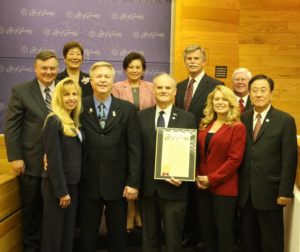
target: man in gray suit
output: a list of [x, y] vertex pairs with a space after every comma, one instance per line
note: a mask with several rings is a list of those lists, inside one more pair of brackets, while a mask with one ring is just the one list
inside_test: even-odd
[[[142, 135], [142, 148], [143, 152], [142, 167], [142, 189], [141, 193], [142, 203], [143, 231], [143, 251], [148, 252], [161, 251], [160, 244], [161, 223], [163, 223], [166, 251], [173, 252], [181, 251], [181, 238], [183, 230], [184, 220], [186, 211], [188, 191], [187, 183], [174, 178], [163, 180], [155, 180], [154, 176], [156, 137], [156, 125], [160, 125], [160, 127], [173, 128], [188, 128], [192, 129], [196, 128], [193, 114], [185, 111], [172, 105], [176, 92], [176, 82], [172, 77], [164, 73], [155, 77], [153, 81], [154, 84], [153, 89], [156, 101], [156, 106], [144, 110], [139, 112], [138, 116], [141, 127]], [[164, 125], [160, 124], [163, 119]]]
[[272, 79], [264, 75], [257, 75], [252, 78], [249, 83], [249, 88], [253, 109], [244, 112], [241, 116], [241, 120], [245, 125], [247, 129], [247, 139], [246, 150], [243, 162], [240, 169], [239, 180], [239, 205], [241, 208], [241, 224], [242, 238], [245, 252], [261, 252], [263, 251], [284, 252], [284, 246], [283, 207], [287, 205], [293, 196], [293, 188], [295, 179], [297, 164], [297, 150], [296, 127], [294, 118], [288, 114], [275, 108], [271, 105], [274, 83]]
[[19, 177], [21, 191], [21, 195], [23, 216], [23, 241], [24, 251], [39, 251], [40, 244], [42, 212], [41, 178], [43, 167], [43, 156], [44, 154], [42, 140], [42, 134], [44, 121], [50, 109], [52, 91], [53, 91], [58, 70], [58, 60], [56, 54], [50, 51], [42, 51], [35, 57], [34, 68], [36, 78], [28, 82], [15, 86], [12, 90], [7, 112], [4, 132], [8, 158], [12, 165], [13, 170]]

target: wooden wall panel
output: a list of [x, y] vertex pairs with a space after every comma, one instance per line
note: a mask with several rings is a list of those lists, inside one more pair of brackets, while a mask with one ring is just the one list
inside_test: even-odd
[[275, 83], [275, 89], [273, 97], [273, 105], [278, 108], [286, 111], [295, 117], [299, 135], [300, 133], [300, 53], [300, 0], [288, 0], [284, 1], [274, 0], [240, 0], [239, 41], [239, 58], [238, 65], [249, 68], [253, 74], [263, 73], [274, 79]]

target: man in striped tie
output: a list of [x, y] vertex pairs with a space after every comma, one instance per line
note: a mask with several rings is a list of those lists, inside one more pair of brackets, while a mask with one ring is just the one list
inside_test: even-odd
[[39, 251], [40, 243], [42, 212], [41, 179], [43, 168], [43, 158], [44, 152], [42, 142], [42, 136], [44, 121], [50, 110], [51, 95], [55, 85], [55, 81], [58, 70], [58, 60], [56, 54], [51, 51], [42, 51], [35, 56], [34, 69], [37, 78], [14, 87], [13, 86], [7, 112], [4, 133], [8, 159], [11, 163], [14, 171], [19, 177], [21, 192], [23, 219], [23, 251]]

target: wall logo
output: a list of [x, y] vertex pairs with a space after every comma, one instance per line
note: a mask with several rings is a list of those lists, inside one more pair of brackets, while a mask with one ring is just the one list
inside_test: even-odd
[[42, 51], [47, 50], [49, 50], [55, 52], [55, 50], [54, 49], [50, 49], [45, 47], [40, 47], [40, 48], [35, 46], [29, 47], [25, 46], [21, 46], [20, 50], [22, 54], [35, 55]]
[[117, 57], [122, 56], [120, 57], [125, 57], [127, 55], [131, 52], [137, 52], [143, 55], [144, 55], [144, 52], [143, 51], [135, 50], [136, 49], [131, 50], [123, 48], [120, 49], [114, 48], [111, 51], [111, 55]]
[[6, 32], [6, 34], [17, 35], [21, 35], [26, 34], [31, 35], [33, 34], [33, 30], [31, 29], [27, 29], [23, 27], [15, 27], [9, 26], [6, 30], [5, 34]]
[[122, 38], [122, 34], [121, 32], [117, 32], [113, 30], [109, 31], [105, 31], [101, 30], [97, 32], [93, 30], [89, 32], [88, 35], [91, 38], [110, 38], [108, 39], [113, 38]]
[[79, 11], [75, 12], [71, 11], [67, 11], [65, 15], [66, 17], [70, 19], [83, 20], [89, 20], [94, 19], [99, 20], [101, 17], [101, 15], [97, 13], [89, 12], [83, 12]]
[[56, 11], [44, 9], [40, 10], [34, 8], [30, 9], [25, 8], [21, 8], [20, 10], [20, 14], [23, 16], [36, 17], [43, 17], [41, 18], [48, 17], [55, 18], [56, 13], [54, 12]]
[[111, 18], [112, 20], [129, 21], [133, 21], [138, 20], [143, 21], [145, 19], [144, 15], [135, 13], [130, 13], [132, 14], [127, 13], [123, 13], [119, 14], [115, 12], [111, 14]]
[[52, 29], [47, 28], [43, 30], [43, 34], [46, 36], [57, 37], [77, 37], [79, 36], [79, 32], [77, 31], [73, 31], [69, 29], [57, 29], [57, 28], [52, 30]]
[[89, 58], [88, 59], [92, 56], [99, 56], [97, 57], [101, 56], [101, 52], [102, 51], [93, 49], [87, 48], [85, 48], [84, 51], [85, 58]]
[[134, 37], [132, 38], [139, 39], [156, 39], [160, 38], [161, 39], [165, 39], [165, 35], [166, 36], [164, 32], [149, 32], [145, 31], [141, 32], [137, 31], [134, 31], [132, 35]]
[[20, 66], [9, 65], [6, 69], [6, 73], [22, 73], [26, 72], [28, 73], [32, 73], [33, 71], [32, 67]]

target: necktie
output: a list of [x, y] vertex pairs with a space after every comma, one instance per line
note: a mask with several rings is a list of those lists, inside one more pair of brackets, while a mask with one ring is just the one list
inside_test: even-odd
[[239, 100], [240, 111], [241, 113], [244, 112], [245, 106], [244, 105], [244, 101], [241, 97]]
[[256, 139], [258, 134], [261, 127], [261, 114], [257, 114], [256, 117], [256, 124], [253, 131], [253, 138], [255, 142]]
[[44, 89], [45, 95], [45, 102], [49, 112], [53, 111], [52, 110], [51, 105], [51, 100], [50, 89], [51, 88], [47, 87]]
[[159, 114], [157, 122], [157, 127], [165, 127], [165, 121], [163, 115], [165, 112], [164, 111], [160, 111]]
[[101, 128], [104, 129], [105, 125], [106, 115], [105, 116], [105, 112], [104, 110], [105, 106], [102, 102], [98, 107], [99, 111], [99, 123]]
[[188, 110], [192, 99], [193, 93], [193, 86], [195, 82], [195, 79], [191, 79], [186, 90], [184, 102], [184, 107], [187, 112]]

